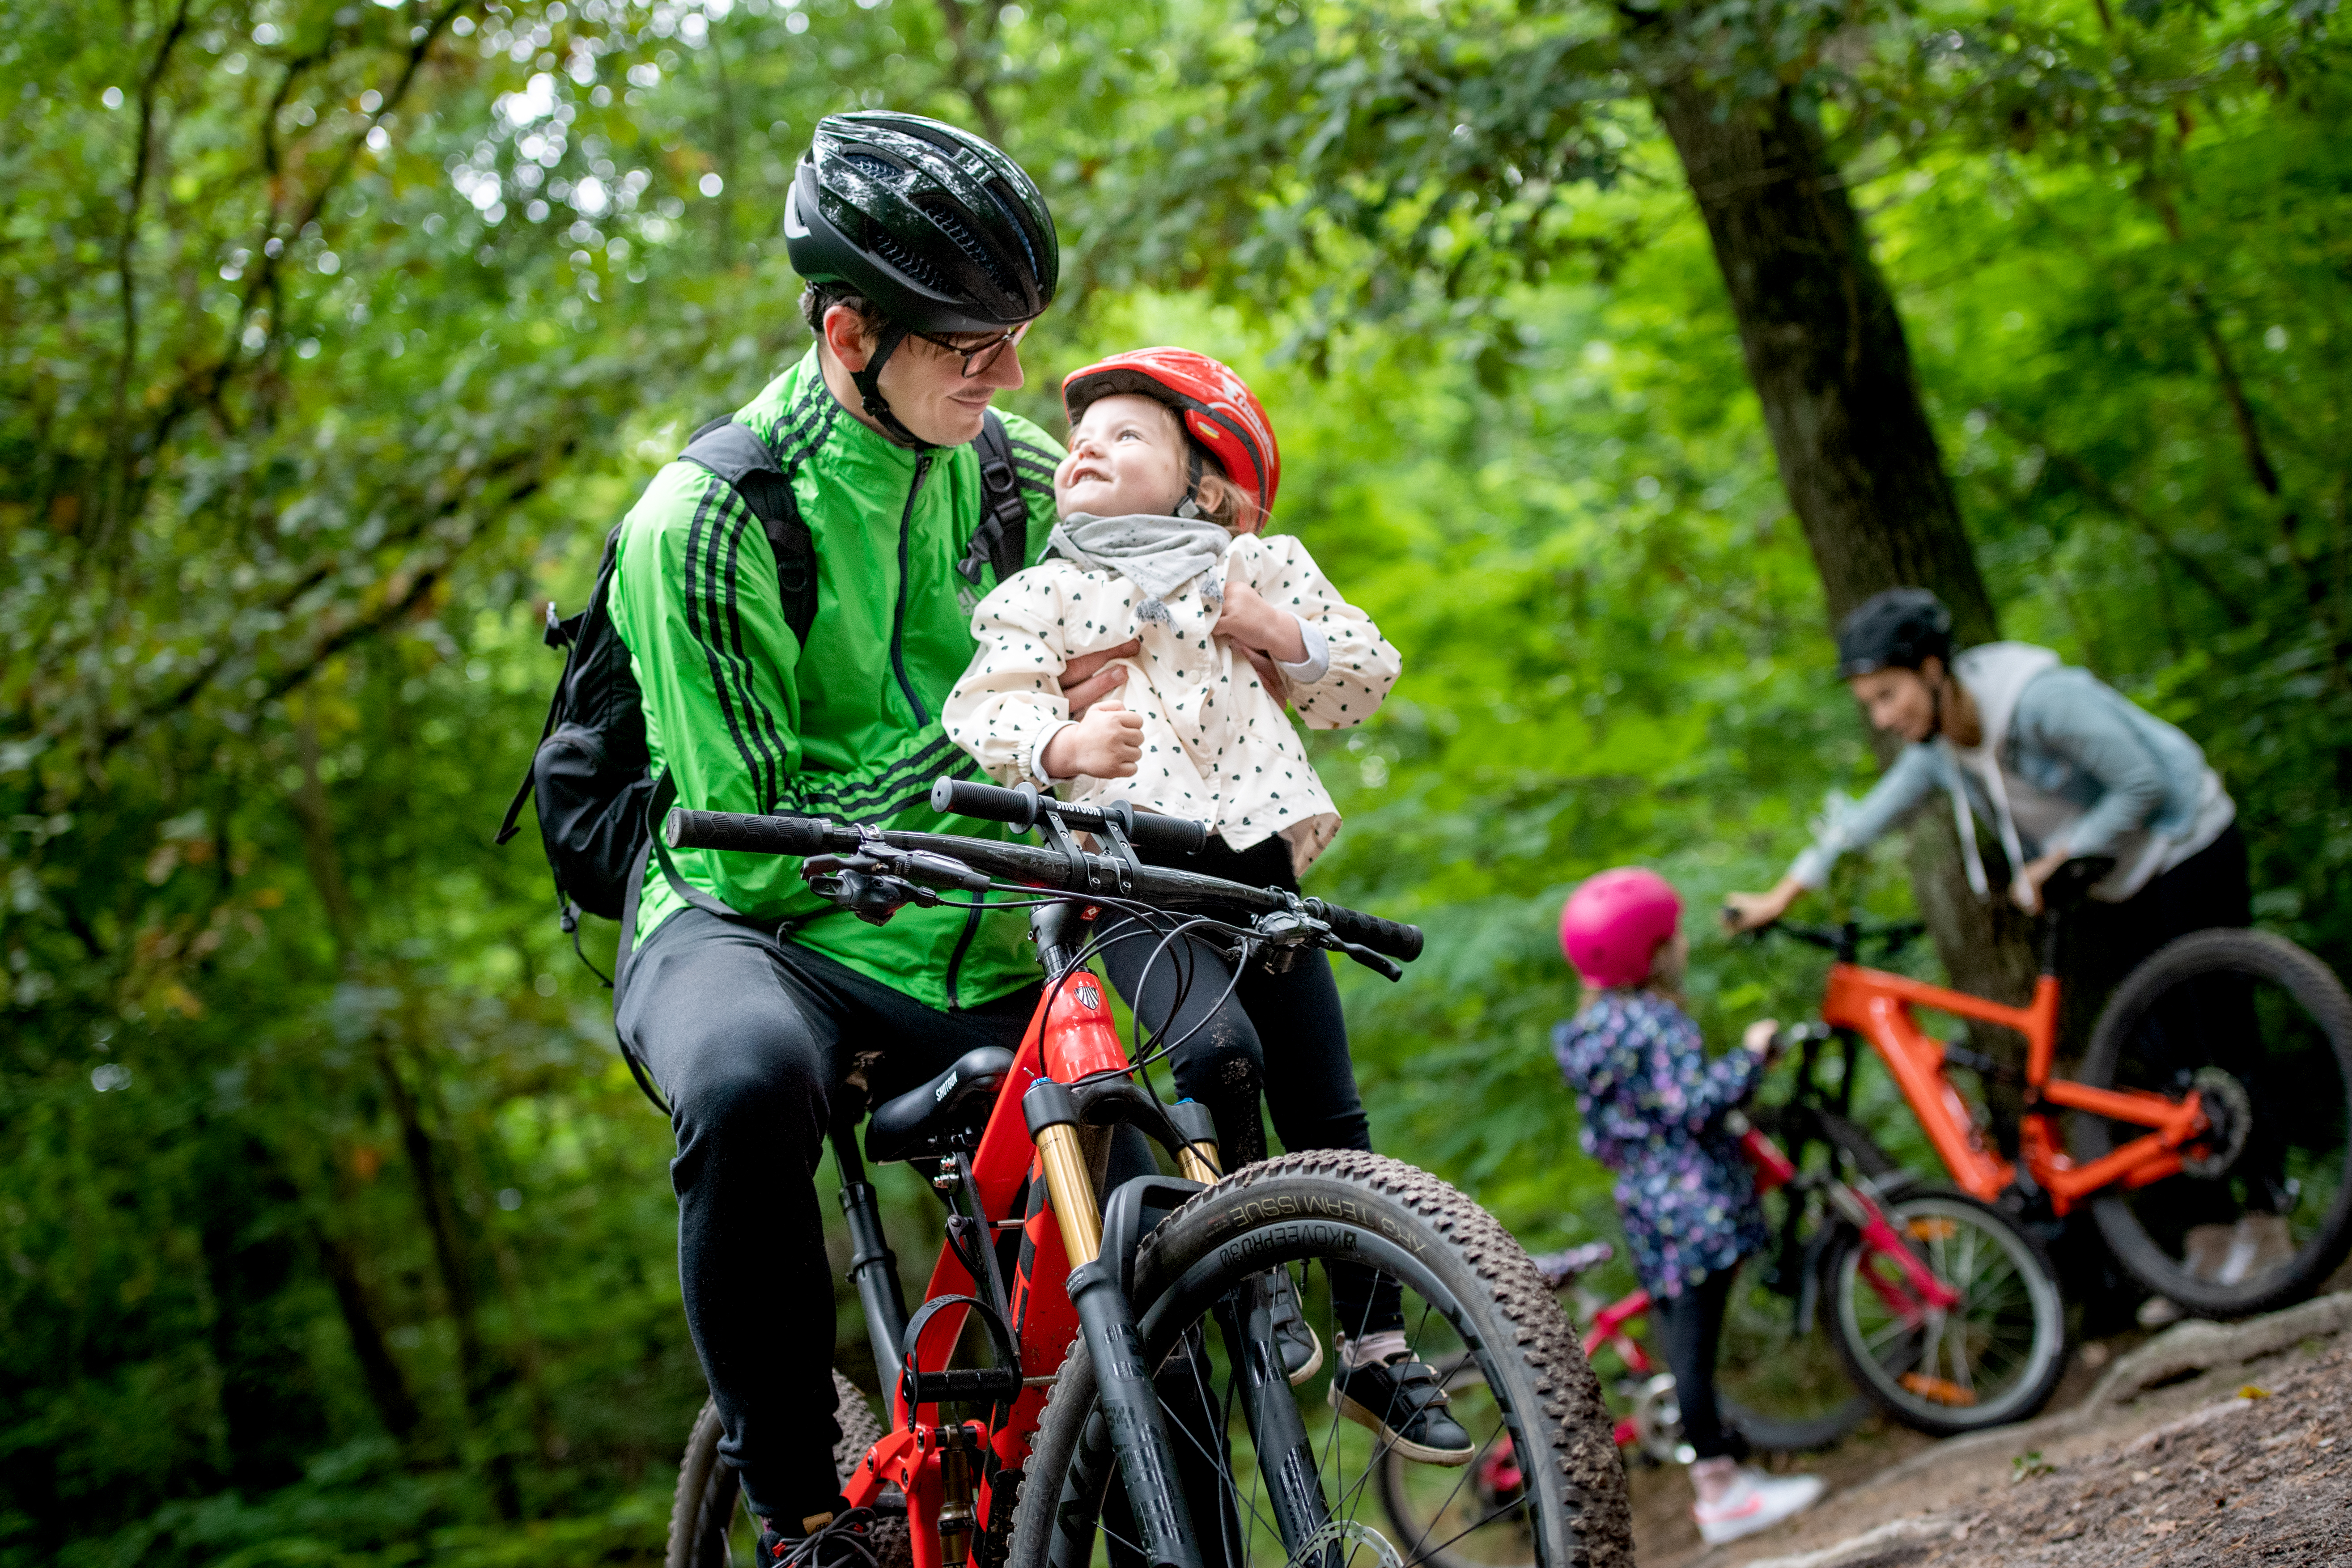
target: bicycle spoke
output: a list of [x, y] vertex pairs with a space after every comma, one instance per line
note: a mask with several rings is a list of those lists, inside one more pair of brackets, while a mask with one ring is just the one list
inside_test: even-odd
[[[1182, 1432], [1187, 1439], [1215, 1469], [1223, 1481], [1225, 1490], [1240, 1501], [1238, 1489], [1233, 1480], [1230, 1466], [1218, 1451], [1213, 1450], [1194, 1434], [1189, 1425], [1180, 1420], [1171, 1420], [1171, 1427]], [[1211, 1402], [1206, 1388], [1201, 1387], [1198, 1360], [1193, 1358], [1193, 1380], [1202, 1395], [1203, 1408], [1208, 1407]], [[1163, 1396], [1158, 1400], [1164, 1416], [1173, 1417], [1176, 1414]], [[1220, 1531], [1223, 1528], [1223, 1511], [1219, 1510]]]
[[[1428, 1549], [1430, 1552], [1439, 1552], [1469, 1534], [1526, 1506], [1528, 1499], [1523, 1495], [1500, 1507], [1433, 1547]], [[1413, 1563], [1425, 1560], [1425, 1556], [1408, 1560], [1402, 1568], [1412, 1568]]]

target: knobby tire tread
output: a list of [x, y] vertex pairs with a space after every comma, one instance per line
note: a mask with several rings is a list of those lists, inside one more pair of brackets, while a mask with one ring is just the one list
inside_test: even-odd
[[[1513, 1354], [1529, 1375], [1538, 1404], [1521, 1414], [1528, 1427], [1526, 1462], [1549, 1464], [1559, 1479], [1568, 1533], [1559, 1568], [1631, 1568], [1633, 1546], [1624, 1471], [1612, 1439], [1613, 1423], [1575, 1330], [1517, 1241], [1485, 1209], [1439, 1177], [1392, 1158], [1363, 1151], [1323, 1150], [1290, 1154], [1244, 1167], [1175, 1208], [1142, 1242], [1134, 1269], [1138, 1312], [1175, 1278], [1165, 1262], [1168, 1238], [1181, 1236], [1194, 1215], [1302, 1179], [1334, 1182], [1379, 1196], [1403, 1209], [1448, 1245], [1488, 1293], [1498, 1320], [1508, 1324], [1511, 1344], [1489, 1347], [1498, 1360]], [[1034, 1472], [1045, 1458], [1049, 1434], [1057, 1434], [1056, 1413], [1083, 1394], [1084, 1408], [1059, 1416], [1063, 1425], [1081, 1421], [1093, 1404], [1093, 1374], [1082, 1351], [1076, 1351], [1050, 1391], [1041, 1420]], [[1035, 1538], [1057, 1509], [1061, 1486], [1055, 1476], [1050, 1503], [1032, 1498], [1018, 1517], [1011, 1560], [1014, 1568], [1042, 1568], [1050, 1537]]]

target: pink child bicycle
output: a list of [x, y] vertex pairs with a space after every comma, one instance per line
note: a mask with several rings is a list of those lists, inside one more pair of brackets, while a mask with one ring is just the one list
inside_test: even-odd
[[[1799, 1156], [1818, 1142], [1827, 1156], [1809, 1171], [1737, 1111], [1727, 1124], [1739, 1137], [1776, 1223], [1776, 1242], [1742, 1263], [1722, 1344], [1719, 1396], [1726, 1419], [1759, 1449], [1802, 1450], [1834, 1441], [1877, 1405], [1906, 1424], [1940, 1436], [2021, 1420], [2046, 1402], [2063, 1366], [2063, 1307], [2051, 1272], [2032, 1241], [2002, 1212], [1965, 1195], [1919, 1186], [1897, 1175], [1846, 1180], [1838, 1130], [1790, 1117]], [[1512, 1446], [1490, 1442], [1462, 1472], [1434, 1472], [1391, 1458], [1377, 1473], [1383, 1504], [1411, 1560], [1440, 1568], [1496, 1568], [1491, 1536], [1475, 1562], [1445, 1545], [1465, 1522], [1507, 1511], [1523, 1482]], [[1604, 1304], [1584, 1292], [1577, 1319], [1587, 1356], [1617, 1361], [1614, 1440], [1628, 1459], [1661, 1463], [1684, 1457], [1673, 1378], [1654, 1363], [1632, 1329], [1650, 1310], [1648, 1292], [1640, 1290]], [[1605, 1241], [1537, 1260], [1555, 1291], [1566, 1291], [1614, 1255]], [[1895, 1367], [1911, 1400], [1876, 1399], [1876, 1383], [1859, 1375], [1863, 1357]], [[1811, 1055], [1825, 1031], [1803, 1027], [1783, 1036]], [[1443, 1364], [1440, 1377], [1475, 1376], [1475, 1369]]]

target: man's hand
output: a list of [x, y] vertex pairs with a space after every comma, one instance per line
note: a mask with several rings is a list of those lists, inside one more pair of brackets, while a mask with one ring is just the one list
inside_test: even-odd
[[1062, 688], [1072, 719], [1082, 719], [1088, 710], [1105, 696], [1121, 688], [1129, 673], [1129, 667], [1112, 662], [1140, 653], [1140, 640], [1130, 640], [1124, 644], [1069, 661], [1061, 677]]
[[1040, 759], [1041, 769], [1050, 778], [1059, 779], [1076, 778], [1119, 779], [1135, 775], [1142, 750], [1142, 716], [1125, 709], [1115, 696], [1095, 701], [1083, 719], [1056, 732], [1045, 746]]
[[1264, 654], [1272, 660], [1293, 664], [1302, 663], [1307, 656], [1305, 639], [1297, 616], [1274, 607], [1245, 582], [1233, 581], [1226, 585], [1220, 616], [1214, 633], [1248, 652]]
[[2012, 900], [2021, 910], [2029, 915], [2038, 915], [2042, 909], [2042, 890], [2049, 879], [2070, 856], [2063, 848], [2030, 862], [2021, 869], [2012, 883], [2011, 892]]
[[1744, 1031], [1742, 1044], [1747, 1051], [1769, 1061], [1776, 1053], [1777, 1037], [1780, 1026], [1775, 1019], [1762, 1019], [1751, 1022]]
[[1735, 934], [1755, 930], [1772, 924], [1780, 918], [1804, 888], [1792, 879], [1785, 879], [1768, 893], [1732, 893], [1726, 894], [1722, 923], [1727, 931]]

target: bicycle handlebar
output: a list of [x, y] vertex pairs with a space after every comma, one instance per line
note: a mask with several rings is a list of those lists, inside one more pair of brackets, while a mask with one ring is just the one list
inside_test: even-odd
[[[670, 847], [805, 856], [830, 852], [855, 853], [863, 841], [858, 828], [819, 819], [671, 809], [663, 824], [663, 839]], [[998, 879], [1079, 893], [1087, 890], [1071, 886], [1076, 872], [1069, 856], [1056, 850], [953, 835], [886, 830], [878, 836], [893, 848], [950, 857]], [[1130, 873], [1136, 896], [1155, 904], [1182, 907], [1222, 907], [1265, 915], [1290, 908], [1290, 894], [1180, 870], [1145, 866]], [[1336, 936], [1389, 957], [1410, 962], [1423, 950], [1423, 933], [1417, 927], [1309, 897], [1300, 901], [1307, 914], [1328, 924]], [[1183, 821], [1143, 814], [1139, 821]], [[1003, 790], [997, 793], [1022, 800], [1020, 791]], [[992, 787], [959, 784], [958, 789]], [[1066, 810], [1065, 821], [1080, 827]]]
[[666, 843], [677, 848], [806, 856], [824, 852], [835, 844], [825, 831], [830, 825], [819, 819], [672, 809], [666, 818], [663, 831]]
[[[1055, 810], [1066, 824], [1073, 830], [1100, 833], [1112, 821], [1136, 847], [1188, 854], [1203, 848], [1208, 835], [1205, 824], [1189, 819], [1136, 810], [1129, 801], [1115, 801], [1105, 809], [1081, 803], [1056, 802]], [[1003, 822], [1026, 831], [1036, 827], [1043, 798], [1033, 786], [1013, 789], [942, 778], [931, 788], [930, 803], [934, 811]]]
[[1890, 957], [1927, 931], [1924, 922], [1913, 921], [1874, 923], [1853, 921], [1835, 925], [1812, 925], [1782, 919], [1755, 928], [1752, 934], [1759, 940], [1770, 932], [1826, 950], [1849, 962], [1857, 956], [1864, 942], [1875, 942], [1882, 945]]

